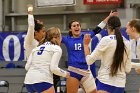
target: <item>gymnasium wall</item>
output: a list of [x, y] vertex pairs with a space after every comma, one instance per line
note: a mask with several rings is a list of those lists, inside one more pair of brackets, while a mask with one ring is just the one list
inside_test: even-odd
[[125, 3], [125, 7], [124, 8], [120, 8], [120, 6], [116, 5], [94, 5], [85, 5], [83, 4], [83, 0], [76, 0], [76, 5], [74, 6], [68, 6], [43, 8], [39, 8], [35, 6], [35, 0], [4, 0], [5, 4], [5, 22], [6, 26], [5, 27], [5, 31], [23, 31], [27, 30], [27, 4], [33, 4], [35, 7], [34, 12], [36, 20], [37, 19], [43, 20], [43, 21], [47, 28], [54, 26], [60, 27], [62, 31], [67, 31], [68, 29], [68, 22], [73, 19], [76, 19], [80, 21], [82, 26], [82, 29], [91, 29], [93, 28], [107, 16], [112, 9], [118, 8], [119, 13], [119, 17], [120, 17], [122, 22], [122, 26], [126, 26], [125, 25], [129, 19], [133, 18], [136, 16], [134, 12], [135, 12], [135, 9], [129, 7], [130, 4]]

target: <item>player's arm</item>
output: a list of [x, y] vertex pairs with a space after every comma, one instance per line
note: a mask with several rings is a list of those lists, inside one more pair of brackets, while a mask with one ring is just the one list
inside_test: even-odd
[[131, 62], [132, 66], [132, 68], [135, 68], [135, 71], [138, 73], [136, 74], [140, 74], [140, 63]]
[[51, 72], [55, 74], [63, 77], [67, 77], [68, 78], [69, 77], [69, 73], [66, 71], [65, 71], [62, 69], [58, 67], [59, 63], [62, 53], [62, 49], [60, 48], [58, 49], [54, 52], [54, 53], [52, 57], [50, 68]]
[[136, 73], [139, 74], [140, 74], [140, 68], [135, 68]]
[[111, 16], [117, 16], [118, 14], [118, 12], [116, 11], [111, 11], [109, 15], [100, 23], [98, 25], [94, 30], [93, 28], [93, 32], [96, 34], [97, 34], [105, 27], [108, 20]]
[[28, 71], [32, 63], [32, 55], [34, 51], [35, 50], [33, 50], [30, 55], [25, 66], [25, 69]]
[[[89, 54], [89, 50], [86, 54], [86, 49], [85, 51], [86, 61], [88, 65], [90, 65], [94, 63], [97, 59], [98, 58], [100, 58], [98, 57], [102, 55], [104, 51], [107, 51], [105, 50], [109, 47], [110, 43], [109, 45], [110, 41], [110, 39], [108, 38], [102, 38], [98, 45], [97, 46], [92, 53]], [[85, 47], [85, 41], [84, 43], [84, 49]], [[84, 40], [87, 42], [87, 41], [85, 38]]]
[[85, 56], [90, 55], [89, 43], [90, 43], [91, 38], [89, 34], [85, 34], [84, 37], [84, 48]]
[[33, 6], [29, 5], [31, 6], [28, 6], [28, 29], [27, 34], [25, 38], [24, 44], [25, 50], [27, 46], [28, 48], [28, 46], [25, 45], [31, 45], [34, 38], [34, 28], [35, 26], [33, 14], [32, 11], [33, 13]]
[[126, 47], [127, 45], [127, 58], [125, 64], [125, 72], [128, 73], [130, 72], [132, 67], [131, 56], [131, 50], [130, 43], [131, 42], [127, 43]]
[[132, 68], [140, 68], [140, 63], [131, 62], [132, 66]]

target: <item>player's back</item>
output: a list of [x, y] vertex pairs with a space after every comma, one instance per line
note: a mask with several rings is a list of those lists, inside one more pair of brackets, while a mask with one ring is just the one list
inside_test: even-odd
[[32, 59], [32, 64], [35, 64], [33, 65], [37, 64], [39, 66], [40, 63], [40, 66], [45, 65], [49, 65], [51, 62], [53, 54], [58, 51], [58, 52], [62, 50], [61, 49], [58, 45], [51, 44], [50, 42], [48, 42], [44, 43], [44, 44], [39, 46], [34, 49], [33, 48]]
[[27, 84], [32, 84], [36, 82], [36, 83], [44, 81], [42, 82], [49, 82], [53, 84], [53, 78], [52, 80], [53, 75], [50, 69], [50, 66], [53, 58], [52, 58], [54, 54], [54, 53], [58, 52], [56, 53], [60, 53], [61, 56], [62, 52], [62, 48], [61, 50], [60, 46], [49, 43], [51, 42], [47, 42], [33, 49], [33, 50], [30, 56], [29, 57], [28, 61], [25, 67], [28, 72], [26, 73], [26, 77], [24, 82]]

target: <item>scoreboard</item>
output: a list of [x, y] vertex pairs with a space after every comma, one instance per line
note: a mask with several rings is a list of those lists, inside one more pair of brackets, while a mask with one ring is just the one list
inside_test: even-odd
[[120, 4], [122, 1], [123, 0], [84, 0], [84, 4]]

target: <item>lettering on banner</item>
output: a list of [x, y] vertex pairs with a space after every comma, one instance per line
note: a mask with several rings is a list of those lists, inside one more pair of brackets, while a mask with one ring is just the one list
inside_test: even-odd
[[[4, 57], [5, 61], [18, 61], [19, 57], [20, 57], [21, 49], [21, 45], [18, 37], [14, 35], [10, 35], [6, 37], [3, 42], [2, 52]], [[9, 47], [10, 41], [12, 38], [14, 42], [13, 41], [14, 49], [11, 50]], [[11, 59], [10, 57], [10, 53], [13, 53], [15, 55], [13, 57], [15, 58]]]

